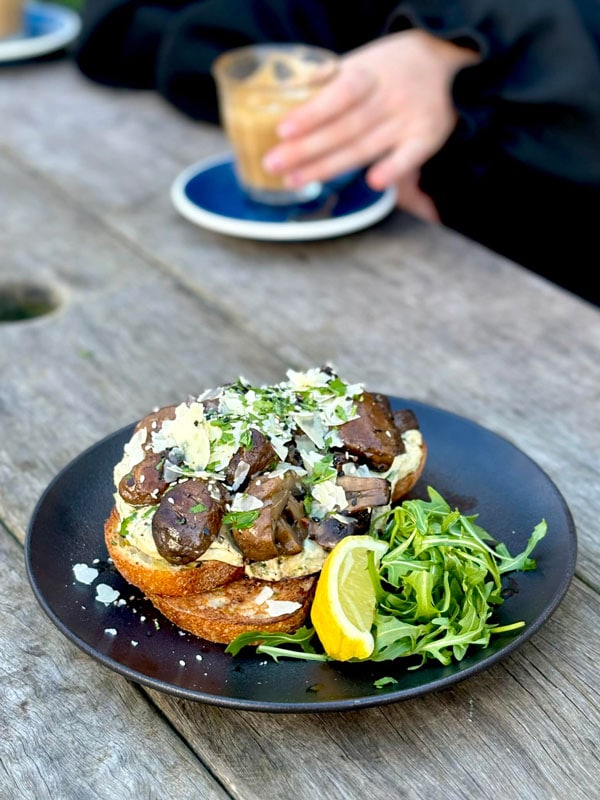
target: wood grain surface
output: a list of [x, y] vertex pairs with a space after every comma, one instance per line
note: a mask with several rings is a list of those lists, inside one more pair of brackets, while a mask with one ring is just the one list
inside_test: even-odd
[[[598, 522], [600, 518], [600, 310], [450, 231], [425, 225], [397, 211], [369, 230], [334, 240], [283, 245], [229, 238], [192, 225], [177, 214], [169, 199], [169, 188], [180, 169], [228, 147], [219, 129], [188, 121], [152, 93], [119, 91], [87, 83], [65, 58], [3, 67], [0, 72], [0, 292], [19, 282], [51, 290], [59, 305], [51, 315], [0, 325], [0, 557], [4, 570], [0, 588], [0, 798], [280, 798], [421, 798], [429, 800], [499, 796], [538, 800], [589, 799], [598, 796], [600, 569]], [[543, 468], [565, 497], [576, 523], [579, 549], [576, 577], [555, 615], [523, 648], [484, 673], [435, 694], [364, 711], [288, 715], [237, 711], [186, 701], [139, 687], [91, 660], [50, 624], [31, 594], [23, 564], [23, 543], [35, 503], [53, 476], [83, 449], [149, 410], [242, 375], [257, 383], [283, 380], [286, 370], [330, 362], [344, 375], [374, 389], [436, 405], [466, 416], [511, 440]]]

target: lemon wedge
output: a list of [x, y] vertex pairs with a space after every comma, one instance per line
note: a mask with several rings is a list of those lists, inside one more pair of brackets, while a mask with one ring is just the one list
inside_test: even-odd
[[368, 535], [347, 536], [339, 542], [328, 555], [319, 577], [311, 612], [312, 623], [327, 655], [339, 661], [368, 658], [374, 648], [374, 641], [371, 631], [375, 615], [376, 601], [375, 590], [368, 569], [368, 553], [373, 552], [377, 564], [388, 548], [387, 543], [374, 539]]

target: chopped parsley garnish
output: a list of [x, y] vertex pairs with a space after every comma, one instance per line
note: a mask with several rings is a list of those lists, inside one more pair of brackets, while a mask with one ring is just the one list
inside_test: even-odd
[[347, 384], [337, 377], [333, 377], [327, 384], [329, 389], [335, 394], [339, 396], [344, 396], [348, 388]]
[[252, 434], [250, 429], [246, 429], [248, 430], [243, 431], [240, 437], [240, 445], [246, 448], [250, 448], [252, 445]]
[[336, 469], [333, 466], [333, 454], [328, 454], [318, 461], [314, 463], [312, 470], [309, 476], [305, 479], [304, 483], [308, 485], [313, 484], [313, 485], [336, 477], [337, 473]]
[[120, 524], [119, 531], [119, 535], [124, 538], [126, 538], [128, 534], [128, 527], [130, 523], [135, 517], [136, 513], [134, 512], [122, 520]]
[[222, 522], [226, 524], [230, 524], [233, 527], [239, 530], [245, 529], [251, 527], [258, 517], [261, 510], [255, 509], [256, 510], [244, 511], [231, 511], [224, 515]]

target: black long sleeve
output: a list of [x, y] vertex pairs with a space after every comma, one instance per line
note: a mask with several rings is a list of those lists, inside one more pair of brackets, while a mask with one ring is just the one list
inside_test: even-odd
[[367, 0], [352, 0], [346, 3], [344, 25], [340, 24], [338, 3], [312, 0], [189, 0], [87, 0], [82, 17], [82, 31], [75, 49], [75, 59], [82, 71], [96, 81], [116, 86], [155, 88], [177, 107], [193, 118], [217, 121], [216, 93], [210, 71], [213, 60], [223, 51], [253, 42], [283, 41], [316, 44], [342, 53], [385, 33], [385, 20], [396, 4], [393, 0], [383, 0], [375, 5]]

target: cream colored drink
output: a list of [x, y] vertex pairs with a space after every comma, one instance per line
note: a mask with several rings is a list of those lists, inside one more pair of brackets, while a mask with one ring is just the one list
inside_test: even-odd
[[281, 177], [268, 174], [262, 167], [263, 156], [279, 141], [276, 131], [279, 122], [289, 110], [311, 98], [337, 71], [337, 56], [323, 49], [299, 45], [270, 44], [244, 47], [226, 53], [216, 60], [213, 69], [218, 88], [221, 118], [234, 152], [238, 182], [253, 200], [270, 204], [284, 204], [304, 202], [316, 196], [322, 190], [318, 183], [296, 190], [286, 188]]
[[23, 23], [23, 8], [24, 4], [23, 0], [0, 0], [0, 39], [12, 37], [22, 33]]

